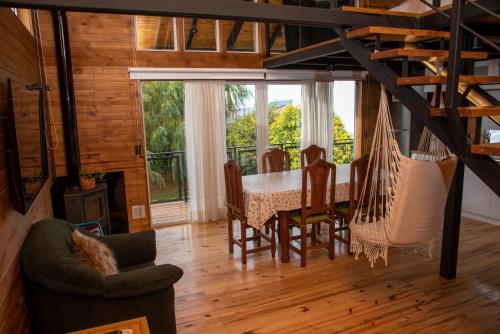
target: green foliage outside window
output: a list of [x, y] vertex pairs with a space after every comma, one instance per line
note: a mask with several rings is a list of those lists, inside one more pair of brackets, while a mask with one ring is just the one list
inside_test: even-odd
[[[184, 112], [184, 84], [179, 81], [147, 81], [142, 83], [142, 90], [146, 146], [148, 153], [185, 151]], [[231, 120], [226, 123], [226, 143], [228, 148], [242, 146], [251, 146], [248, 151], [240, 154], [242, 167], [246, 174], [255, 173], [257, 164], [256, 149], [257, 136], [256, 129], [256, 114], [253, 110], [243, 112], [248, 99], [254, 98], [252, 92], [244, 85], [225, 85], [226, 99], [226, 119]], [[269, 106], [269, 144], [281, 148], [278, 144], [300, 144], [301, 136], [301, 107], [288, 104], [283, 106], [272, 103]], [[176, 196], [177, 186], [176, 174], [172, 172], [176, 170], [179, 160], [172, 159], [168, 160], [156, 160], [148, 161], [148, 169], [153, 200], [167, 200]], [[352, 136], [347, 132], [341, 119], [337, 115], [334, 119], [334, 137], [333, 162], [337, 164], [350, 163], [353, 158]], [[288, 148], [292, 159], [292, 169], [300, 168], [299, 148]]]

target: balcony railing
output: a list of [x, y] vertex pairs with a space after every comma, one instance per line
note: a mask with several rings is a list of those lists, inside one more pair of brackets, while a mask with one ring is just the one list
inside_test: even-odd
[[[189, 193], [187, 179], [186, 156], [185, 151], [175, 151], [171, 152], [148, 153], [147, 157], [148, 161], [150, 189], [151, 199], [152, 203], [157, 203], [175, 201], [188, 201]], [[258, 173], [257, 162], [257, 149], [255, 145], [227, 147], [227, 155], [228, 159], [233, 159], [238, 162], [242, 170], [242, 175], [249, 175]], [[333, 158], [335, 164], [351, 163], [354, 150], [354, 145], [352, 140], [345, 140], [343, 141], [335, 141], [333, 149]], [[277, 143], [269, 146], [279, 148], [290, 153], [292, 170], [300, 168], [300, 143]]]

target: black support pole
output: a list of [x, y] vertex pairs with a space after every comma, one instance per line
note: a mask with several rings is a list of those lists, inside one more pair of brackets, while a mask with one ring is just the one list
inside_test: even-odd
[[80, 162], [79, 143], [78, 139], [77, 120], [73, 82], [69, 35], [66, 13], [63, 11], [53, 11], [53, 17], [58, 74], [62, 115], [65, 146], [66, 163], [69, 186], [74, 186], [78, 184], [78, 180], [81, 167]]
[[450, 29], [451, 34], [449, 52], [449, 59], [447, 69], [447, 79], [445, 103], [445, 108], [451, 131], [451, 136], [456, 148], [460, 159], [458, 163], [448, 198], [445, 211], [442, 244], [440, 275], [448, 279], [455, 278], [456, 275], [460, 228], [464, 173], [464, 162], [461, 160], [465, 154], [467, 142], [465, 127], [458, 113], [457, 107], [463, 102], [458, 90], [459, 76], [462, 69], [461, 62], [462, 40], [462, 33], [461, 24], [464, 0], [453, 0], [453, 8]]
[[461, 217], [461, 210], [464, 175], [464, 163], [459, 159], [446, 204], [444, 221], [440, 269], [440, 275], [448, 279], [452, 279], [456, 277], [459, 240]]

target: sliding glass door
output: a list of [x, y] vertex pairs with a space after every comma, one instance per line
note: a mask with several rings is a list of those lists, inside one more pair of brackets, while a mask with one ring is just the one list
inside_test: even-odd
[[186, 161], [184, 121], [184, 83], [180, 81], [144, 81], [141, 83], [144, 115], [144, 123], [146, 142], [148, 177], [152, 218], [152, 224], [157, 225], [182, 222], [188, 220], [188, 189]]
[[228, 159], [233, 159], [238, 162], [242, 170], [243, 175], [256, 174], [258, 170], [257, 153], [257, 133], [256, 118], [255, 85], [247, 84], [226, 84], [225, 89], [226, 119], [226, 144]]
[[268, 130], [269, 146], [279, 148], [290, 153], [291, 163], [291, 169], [300, 169], [300, 153], [301, 131], [301, 85], [297, 84], [267, 84], [268, 94], [268, 117], [269, 123]]
[[336, 164], [344, 164], [351, 163], [354, 157], [355, 111], [355, 99], [356, 81], [334, 81], [334, 97], [333, 101], [334, 106], [333, 135], [333, 150], [332, 161]]

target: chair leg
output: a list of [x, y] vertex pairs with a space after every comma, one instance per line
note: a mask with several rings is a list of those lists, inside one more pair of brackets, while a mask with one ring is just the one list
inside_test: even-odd
[[278, 242], [282, 243], [281, 242], [281, 223], [280, 225], [279, 221], [276, 222], [277, 226]]
[[267, 224], [265, 227], [265, 233], [268, 234], [269, 234], [269, 227]]
[[348, 227], [347, 233], [348, 237], [348, 253], [349, 255], [353, 255], [353, 252], [351, 250], [351, 231]]
[[307, 225], [302, 225], [300, 226], [301, 234], [301, 245], [300, 252], [301, 262], [301, 266], [305, 267], [306, 265], [307, 245]]
[[229, 251], [231, 253], [233, 253], [234, 248], [233, 235], [233, 221], [232, 216], [228, 214], [227, 218], [228, 226], [228, 233]]
[[246, 264], [247, 262], [247, 248], [246, 227], [247, 229], [246, 223], [241, 223], [241, 256], [242, 264]]
[[329, 231], [329, 250], [328, 248], [329, 255], [329, 259], [333, 260], [334, 258], [335, 260], [335, 223], [330, 223], [328, 233]]
[[271, 250], [272, 256], [274, 259], [276, 252], [276, 227], [275, 227], [276, 225], [274, 221], [274, 219], [271, 224], [271, 234], [272, 232], [271, 239]]
[[254, 229], [254, 231], [255, 231], [258, 238], [257, 239], [257, 246], [259, 247], [261, 246], [262, 236], [261, 231], [259, 230]]
[[311, 225], [311, 245], [316, 245], [317, 243], [317, 223], [315, 223]]
[[321, 223], [317, 223], [316, 231], [318, 236], [321, 234]]

